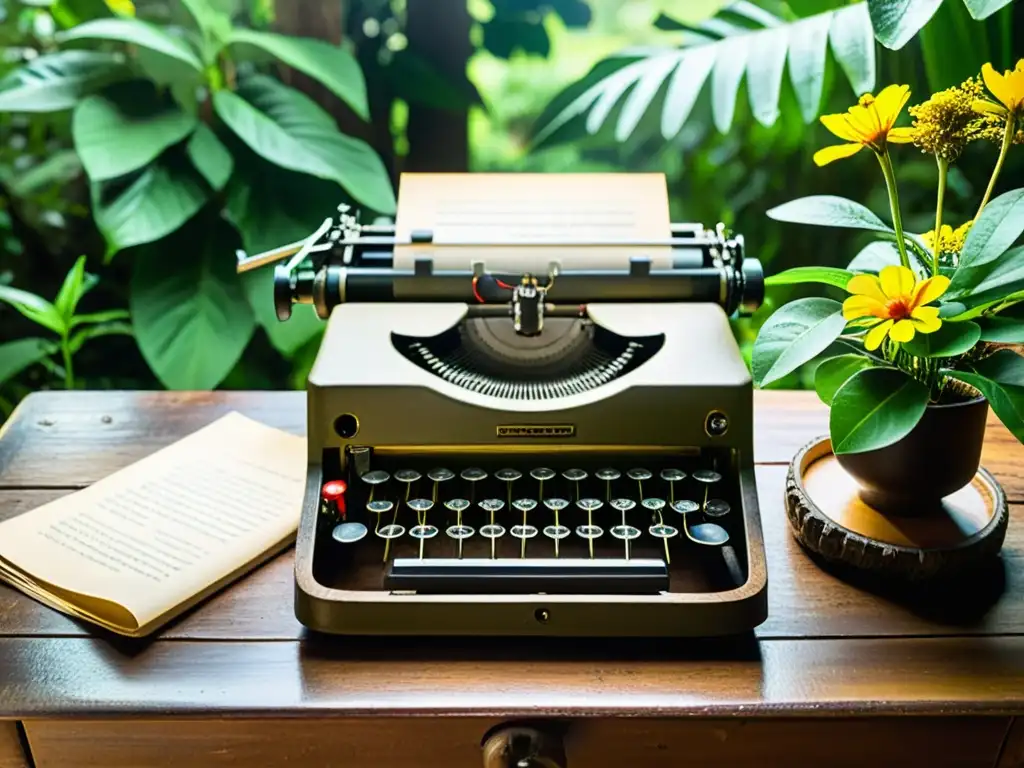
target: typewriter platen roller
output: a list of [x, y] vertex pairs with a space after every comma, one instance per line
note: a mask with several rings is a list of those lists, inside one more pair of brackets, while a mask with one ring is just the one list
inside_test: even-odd
[[[318, 631], [357, 634], [639, 636], [727, 634], [749, 630], [766, 618], [766, 572], [753, 470], [751, 381], [730, 329], [728, 316], [756, 309], [764, 292], [759, 263], [744, 255], [742, 237], [697, 225], [669, 226], [663, 178], [644, 175], [550, 176], [403, 176], [395, 226], [362, 226], [345, 208], [302, 242], [240, 261], [240, 270], [276, 262], [274, 301], [280, 318], [287, 319], [294, 304], [312, 304], [328, 326], [308, 382], [308, 479], [296, 550], [296, 615]], [[641, 194], [664, 210], [638, 210]]]

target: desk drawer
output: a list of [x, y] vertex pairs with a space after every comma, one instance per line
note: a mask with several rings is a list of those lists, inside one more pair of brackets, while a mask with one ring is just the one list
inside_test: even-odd
[[[488, 733], [502, 733], [502, 721], [483, 718], [404, 718], [328, 719], [296, 718], [263, 720], [148, 720], [28, 721], [25, 725], [36, 768], [81, 768], [130, 766], [134, 768], [256, 766], [294, 765], [309, 768], [483, 768], [482, 744]], [[552, 734], [564, 733], [565, 762], [572, 768], [676, 768], [715, 766], [734, 768], [763, 768], [775, 765], [797, 768], [927, 765], [931, 768], [990, 768], [995, 765], [1009, 724], [1008, 718], [908, 718], [821, 719], [624, 719], [542, 723], [540, 727]]]

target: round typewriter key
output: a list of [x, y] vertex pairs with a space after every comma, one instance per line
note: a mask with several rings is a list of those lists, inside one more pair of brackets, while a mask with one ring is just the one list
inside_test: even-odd
[[582, 538], [589, 540], [596, 539], [605, 533], [601, 527], [594, 525], [581, 525], [576, 528], [576, 534]]
[[731, 509], [730, 505], [725, 501], [720, 499], [710, 499], [704, 507], [705, 514], [709, 517], [722, 517], [728, 514]]
[[651, 479], [653, 475], [650, 470], [643, 468], [632, 468], [627, 473], [627, 477], [632, 480], [637, 481], [643, 481]]
[[631, 510], [636, 506], [636, 502], [632, 499], [618, 498], [610, 501], [609, 503], [611, 507], [620, 512], [626, 512]]
[[537, 505], [537, 501], [533, 499], [524, 498], [522, 499], [518, 499], [512, 502], [512, 506], [517, 510], [521, 512], [528, 512], [533, 510]]
[[470, 506], [470, 502], [465, 499], [457, 498], [449, 500], [444, 503], [444, 506], [451, 511], [458, 512], [464, 511]]
[[519, 539], [527, 539], [535, 537], [538, 533], [538, 529], [531, 525], [515, 525], [509, 530], [512, 536]]
[[604, 468], [606, 469], [601, 469], [595, 472], [595, 476], [600, 480], [607, 482], [613, 481], [618, 479], [621, 477], [621, 473], [617, 469], [611, 468]]
[[698, 470], [692, 473], [693, 479], [699, 482], [710, 484], [718, 482], [723, 478], [719, 473], [712, 470]]
[[585, 470], [573, 468], [566, 470], [562, 473], [563, 477], [571, 482], [580, 482], [586, 479], [588, 475]]
[[405, 533], [405, 529], [402, 525], [396, 524], [391, 524], [381, 527], [376, 533], [376, 535], [385, 539], [392, 539], [400, 537]]
[[361, 476], [361, 479], [368, 484], [375, 485], [383, 484], [389, 480], [390, 476], [388, 472], [381, 470], [375, 470], [366, 473]]
[[641, 503], [644, 508], [653, 512], [659, 512], [665, 508], [666, 503], [663, 499], [657, 498], [644, 498]]
[[432, 481], [436, 483], [443, 482], [453, 479], [455, 477], [454, 472], [446, 468], [436, 468], [429, 471], [427, 477]]
[[603, 502], [594, 498], [585, 498], [577, 501], [576, 503], [579, 508], [590, 513], [597, 510], [603, 506]]
[[679, 514], [686, 515], [700, 510], [700, 505], [691, 500], [682, 499], [675, 502], [670, 507]]
[[627, 541], [637, 539], [641, 533], [639, 529], [630, 525], [618, 525], [611, 528], [610, 532], [612, 536], [618, 539]]
[[480, 534], [486, 538], [493, 539], [499, 538], [505, 534], [505, 528], [500, 525], [495, 524], [491, 525], [485, 525], [480, 528]]
[[650, 526], [649, 530], [649, 534], [657, 538], [666, 539], [674, 537], [678, 535], [678, 529], [672, 526], [664, 524], [658, 524]]
[[429, 539], [435, 537], [438, 533], [437, 527], [430, 525], [417, 525], [410, 529], [409, 534], [412, 537], [418, 539]]
[[555, 497], [553, 498], [544, 499], [543, 504], [550, 510], [556, 512], [563, 510], [569, 505], [568, 501], [564, 499]]
[[687, 533], [690, 540], [698, 544], [709, 546], [721, 546], [725, 544], [729, 541], [729, 535], [727, 531], [719, 525], [712, 523], [703, 523], [688, 528]]
[[487, 474], [483, 469], [477, 468], [468, 468], [462, 471], [460, 476], [464, 480], [475, 483], [486, 478]]
[[568, 527], [560, 525], [548, 525], [543, 530], [543, 534], [547, 537], [556, 540], [560, 540], [570, 535], [571, 531]]
[[386, 500], [375, 500], [373, 501], [369, 501], [366, 506], [367, 511], [379, 515], [389, 512], [393, 509], [393, 502]]
[[473, 527], [462, 525], [454, 525], [446, 528], [446, 535], [457, 540], [463, 540], [472, 537], [475, 532]]
[[345, 544], [356, 542], [364, 538], [367, 534], [367, 529], [364, 524], [356, 522], [345, 522], [334, 527], [332, 534], [332, 538], [336, 541]]
[[395, 471], [394, 477], [398, 482], [407, 483], [413, 483], [419, 480], [421, 477], [420, 473], [415, 470], [409, 469], [402, 470]]
[[686, 473], [681, 470], [673, 468], [668, 468], [661, 470], [660, 475], [661, 479], [666, 481], [672, 483], [685, 479]]
[[521, 478], [522, 474], [517, 470], [509, 468], [507, 468], [496, 471], [494, 477], [503, 482], [513, 482]]
[[505, 506], [505, 502], [503, 500], [495, 498], [481, 500], [478, 505], [485, 511], [494, 513], [501, 510]]
[[532, 478], [540, 482], [544, 482], [553, 479], [556, 473], [552, 469], [542, 467], [531, 470], [530, 474]]
[[407, 506], [414, 511], [418, 513], [423, 513], [428, 511], [433, 507], [433, 503], [430, 499], [415, 498], [406, 502]]

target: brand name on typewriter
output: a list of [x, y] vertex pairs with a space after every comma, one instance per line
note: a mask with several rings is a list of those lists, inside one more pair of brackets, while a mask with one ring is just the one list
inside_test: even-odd
[[533, 425], [497, 425], [496, 430], [497, 438], [545, 438], [574, 437], [576, 433], [576, 425], [566, 424], [537, 424]]

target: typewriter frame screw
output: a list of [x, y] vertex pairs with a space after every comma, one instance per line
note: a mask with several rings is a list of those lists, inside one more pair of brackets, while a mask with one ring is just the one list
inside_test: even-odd
[[723, 411], [713, 410], [706, 417], [704, 426], [706, 434], [710, 437], [719, 437], [723, 436], [727, 433], [729, 426], [729, 421], [727, 416]]

